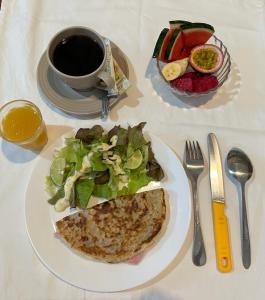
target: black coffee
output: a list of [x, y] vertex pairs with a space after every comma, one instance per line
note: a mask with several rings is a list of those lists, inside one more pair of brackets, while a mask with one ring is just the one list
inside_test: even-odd
[[56, 47], [53, 54], [53, 63], [56, 68], [63, 73], [68, 75], [75, 76], [80, 76], [92, 73], [94, 71], [99, 67], [102, 62], [104, 57], [103, 50], [97, 42], [91, 38], [83, 35], [75, 35], [68, 38], [62, 40]]

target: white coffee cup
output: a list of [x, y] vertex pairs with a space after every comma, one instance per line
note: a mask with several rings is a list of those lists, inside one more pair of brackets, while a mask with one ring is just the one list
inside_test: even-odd
[[[102, 36], [93, 30], [89, 28], [80, 26], [75, 26], [64, 29], [56, 34], [51, 40], [48, 46], [46, 53], [49, 65], [59, 78], [64, 82], [71, 87], [75, 89], [81, 90], [88, 89], [93, 87], [97, 87], [102, 89], [102, 85], [99, 85], [99, 81], [101, 80], [105, 83], [106, 89], [112, 88], [114, 84], [114, 79], [105, 71], [106, 63], [106, 47]], [[100, 47], [103, 53], [103, 59], [101, 63], [98, 68], [91, 73], [86, 74], [81, 76], [75, 76], [66, 74], [61, 71], [54, 65], [53, 58], [54, 52], [57, 46], [64, 40], [73, 36], [77, 36], [79, 35], [86, 36], [90, 38], [96, 42]]]

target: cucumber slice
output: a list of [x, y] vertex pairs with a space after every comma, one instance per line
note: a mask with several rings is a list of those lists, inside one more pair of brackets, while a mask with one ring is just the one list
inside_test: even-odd
[[175, 62], [172, 62], [165, 65], [162, 70], [162, 73], [164, 77], [167, 81], [170, 81], [175, 79], [181, 75], [182, 70], [181, 65]]

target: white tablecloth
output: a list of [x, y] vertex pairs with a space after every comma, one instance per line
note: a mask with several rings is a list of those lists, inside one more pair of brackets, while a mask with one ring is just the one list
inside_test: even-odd
[[[90, 27], [112, 40], [126, 54], [132, 86], [123, 100], [118, 103], [110, 113], [110, 120], [117, 123], [128, 123], [133, 124], [143, 121], [147, 122], [146, 129], [159, 136], [172, 147], [181, 159], [183, 152], [185, 138], [198, 138], [206, 155], [206, 134], [211, 131], [216, 132], [224, 158], [231, 146], [241, 146], [249, 155], [254, 162], [255, 174], [247, 189], [249, 221], [252, 250], [252, 264], [249, 270], [244, 269], [241, 262], [239, 231], [239, 216], [236, 190], [230, 181], [225, 177], [225, 184], [233, 254], [234, 266], [233, 273], [221, 274], [216, 270], [210, 201], [210, 193], [208, 176], [203, 177], [200, 184], [201, 213], [208, 260], [205, 266], [198, 268], [193, 265], [191, 259], [191, 232], [178, 263], [158, 279], [132, 291], [114, 294], [101, 294], [86, 292], [71, 286], [56, 278], [41, 264], [30, 245], [26, 232], [24, 212], [25, 192], [37, 157], [30, 152], [1, 141], [0, 158], [1, 183], [0, 218], [0, 299], [46, 299], [132, 299], [136, 300], [159, 299], [197, 299], [264, 299], [265, 295], [264, 281], [265, 273], [265, 237], [264, 230], [265, 208], [263, 196], [265, 192], [263, 181], [265, 138], [263, 130], [265, 119], [265, 90], [264, 86], [265, 70], [265, 4], [263, 0], [220, 0], [216, 1], [204, 0], [199, 1], [191, 0], [137, 0], [133, 1], [105, 0], [4, 0], [0, 14], [0, 105], [12, 99], [23, 98], [35, 102], [39, 107], [48, 126], [49, 143], [53, 142], [64, 130], [61, 126], [82, 127], [100, 122], [100, 120], [81, 120], [65, 114], [48, 104], [39, 95], [36, 82], [36, 69], [40, 58], [52, 36], [62, 28], [73, 25], [82, 25]], [[172, 19], [184, 19], [210, 23], [215, 27], [217, 36], [221, 38], [229, 50], [233, 61], [231, 74], [226, 84], [210, 99], [199, 100], [196, 104], [187, 103], [175, 98], [157, 81], [155, 68], [150, 58], [159, 32]]]

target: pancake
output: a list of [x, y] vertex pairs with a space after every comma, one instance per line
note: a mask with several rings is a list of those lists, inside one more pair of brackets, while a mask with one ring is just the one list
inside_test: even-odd
[[128, 196], [119, 197], [97, 205], [90, 209], [77, 212], [62, 219], [56, 222], [57, 234], [66, 242], [68, 246], [89, 257], [103, 262], [114, 263], [126, 261], [152, 245], [161, 229], [166, 217], [166, 205], [163, 189], [157, 189]]

